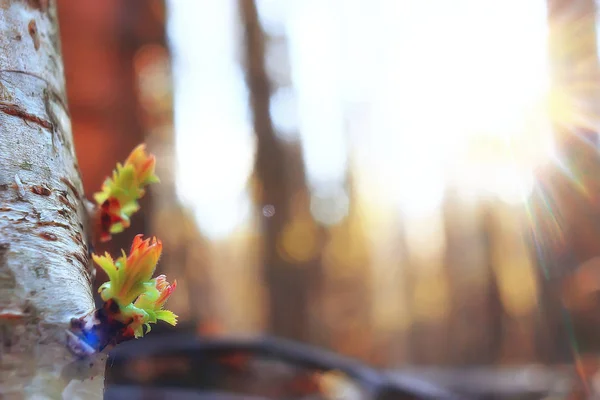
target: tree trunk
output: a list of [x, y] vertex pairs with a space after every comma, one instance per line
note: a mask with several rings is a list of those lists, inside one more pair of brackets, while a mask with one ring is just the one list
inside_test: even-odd
[[[89, 384], [78, 385], [72, 380], [78, 366], [66, 345], [66, 330], [71, 319], [91, 312], [95, 308], [91, 291], [92, 270], [87, 243], [86, 210], [80, 175], [75, 157], [65, 93], [65, 84], [54, 0], [18, 1], [0, 0], [0, 144], [0, 339], [0, 395], [2, 399], [25, 398], [77, 398], [73, 391], [96, 386], [97, 396], [101, 396], [103, 379], [99, 376]], [[103, 363], [99, 359], [92, 364], [103, 375]], [[90, 392], [80, 397], [90, 398]], [[86, 369], [85, 373], [95, 373]]]

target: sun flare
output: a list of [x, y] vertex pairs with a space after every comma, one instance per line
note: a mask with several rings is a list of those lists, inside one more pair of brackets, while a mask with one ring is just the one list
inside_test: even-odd
[[547, 107], [550, 84], [547, 50], [547, 25], [544, 1], [458, 1], [446, 6], [440, 1], [429, 0], [418, 2], [401, 1], [389, 6], [390, 32], [386, 71], [375, 78], [378, 89], [374, 101], [374, 113], [368, 137], [357, 151], [362, 154], [358, 169], [367, 169], [359, 174], [370, 183], [366, 186], [399, 205], [403, 213], [410, 215], [432, 212], [441, 203], [445, 189], [451, 187], [466, 196], [495, 196], [509, 202], [521, 202], [532, 188], [532, 170], [550, 157], [553, 148], [552, 131]]

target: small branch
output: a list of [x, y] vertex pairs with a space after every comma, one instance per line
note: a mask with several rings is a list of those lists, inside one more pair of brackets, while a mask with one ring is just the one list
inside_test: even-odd
[[[425, 379], [421, 379], [407, 375], [402, 381], [391, 381], [388, 376], [356, 360], [348, 358], [314, 347], [290, 341], [269, 337], [262, 337], [246, 339], [228, 338], [211, 339], [177, 335], [173, 337], [149, 337], [142, 340], [121, 344], [111, 352], [107, 381], [117, 385], [136, 385], [142, 382], [127, 380], [133, 375], [125, 373], [129, 365], [141, 359], [151, 362], [152, 357], [157, 359], [152, 363], [159, 365], [166, 356], [188, 357], [196, 368], [189, 371], [190, 376], [178, 376], [178, 381], [198, 381], [192, 377], [205, 376], [215, 377], [215, 361], [226, 359], [230, 356], [239, 355], [282, 361], [291, 366], [316, 371], [339, 371], [352, 379], [371, 394], [373, 399], [459, 399], [463, 397], [453, 393], [442, 386], [436, 385]], [[197, 391], [201, 391], [202, 387], [193, 387]], [[154, 379], [158, 382], [162, 379]]]

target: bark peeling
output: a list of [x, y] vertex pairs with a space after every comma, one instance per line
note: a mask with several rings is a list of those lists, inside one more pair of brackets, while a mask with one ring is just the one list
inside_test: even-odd
[[[74, 357], [67, 349], [65, 332], [72, 318], [78, 318], [93, 311], [94, 305], [91, 289], [92, 270], [87, 243], [87, 213], [82, 195], [83, 191], [72, 143], [71, 127], [66, 104], [64, 75], [59, 46], [54, 2], [36, 1], [0, 0], [0, 393], [2, 398], [64, 398], [73, 398], [71, 380], [99, 373], [94, 386], [102, 382], [103, 358], [98, 358], [73, 375]], [[31, 37], [34, 42], [14, 39]]]

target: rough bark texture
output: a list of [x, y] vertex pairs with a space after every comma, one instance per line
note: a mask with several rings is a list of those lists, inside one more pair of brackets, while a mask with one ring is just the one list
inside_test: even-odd
[[[91, 312], [94, 308], [91, 287], [92, 274], [87, 242], [85, 209], [81, 180], [73, 147], [70, 122], [66, 104], [65, 85], [54, 2], [47, 0], [12, 1], [0, 0], [0, 338], [0, 398], [75, 398], [73, 383], [66, 389], [78, 367], [66, 346], [66, 330], [71, 319]], [[102, 377], [97, 377], [93, 385], [102, 384]]]

